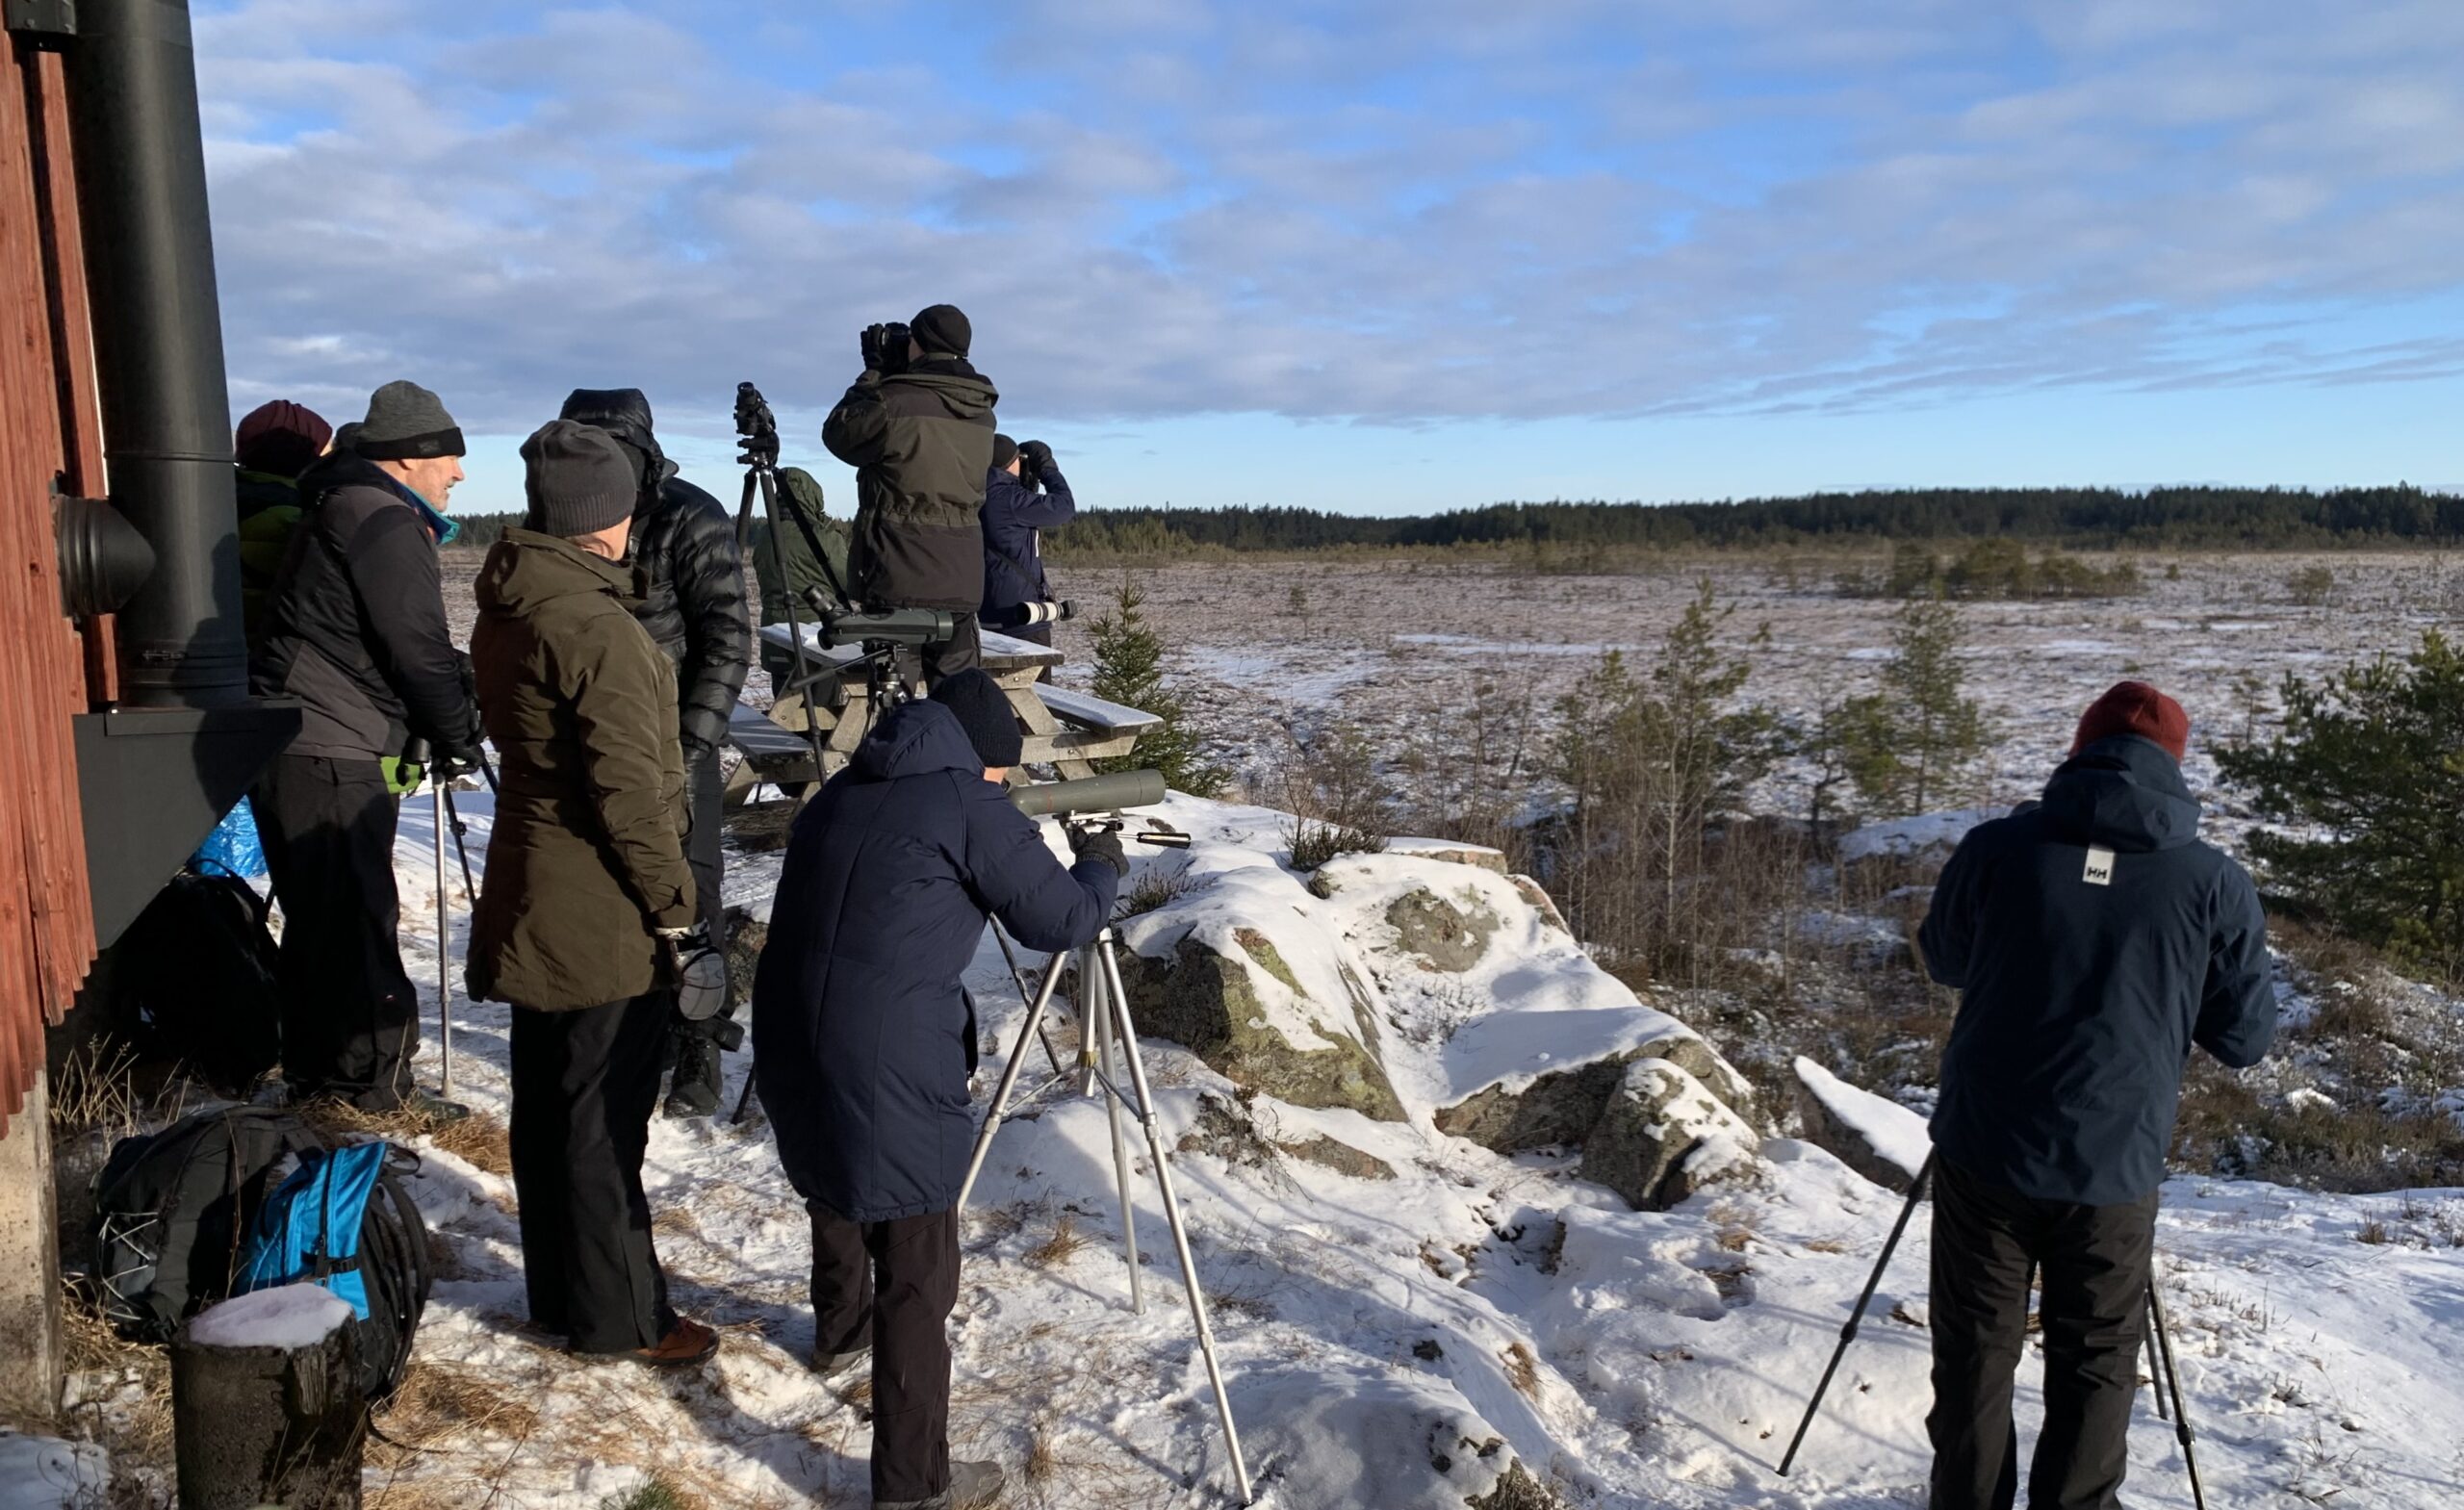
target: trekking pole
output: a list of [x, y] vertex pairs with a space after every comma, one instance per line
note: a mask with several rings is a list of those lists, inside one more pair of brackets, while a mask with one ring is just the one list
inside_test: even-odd
[[2148, 1290], [2149, 1309], [2165, 1369], [2167, 1384], [2171, 1394], [2173, 1420], [2177, 1441], [2181, 1446], [2196, 1510], [2205, 1510], [2203, 1492], [2195, 1460], [2193, 1431], [2181, 1392], [2178, 1370], [2161, 1300], [2159, 1288], [2151, 1268]]
[[1906, 1202], [1849, 1318], [1841, 1330], [1839, 1340], [1778, 1470], [1781, 1476], [1789, 1475], [1794, 1459], [1848, 1348], [1858, 1335], [1865, 1312], [1918, 1203], [1923, 1199], [1934, 1164], [1934, 1155], [1930, 1152], [1912, 1183]]
[[475, 884], [467, 848], [467, 829], [453, 801], [449, 784], [440, 786], [445, 811], [452, 832], [455, 849], [465, 885], [466, 899], [475, 909], [477, 903]]
[[441, 1095], [449, 1099], [452, 1088], [450, 1005], [449, 892], [448, 888], [445, 845], [449, 802], [442, 775], [430, 769], [434, 825], [434, 868], [437, 902], [438, 937], [437, 942], [440, 1018]]

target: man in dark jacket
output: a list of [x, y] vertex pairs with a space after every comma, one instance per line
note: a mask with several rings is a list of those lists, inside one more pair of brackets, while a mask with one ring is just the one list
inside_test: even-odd
[[985, 575], [981, 620], [986, 627], [1048, 647], [1052, 644], [1051, 592], [1040, 552], [1040, 531], [1068, 524], [1075, 516], [1075, 499], [1047, 445], [1037, 440], [1018, 445], [997, 435], [981, 518], [984, 548]]
[[694, 883], [680, 834], [685, 785], [674, 672], [633, 615], [635, 576], [624, 563], [640, 473], [614, 439], [582, 423], [555, 420], [525, 441], [526, 528], [509, 530], [491, 550], [475, 587], [480, 613], [472, 647], [481, 708], [503, 763], [485, 883], [473, 922], [467, 973], [473, 997], [511, 1003], [512, 1150], [530, 1317], [579, 1353], [621, 1356], [661, 1367], [698, 1364], [717, 1351], [717, 1334], [670, 1308], [640, 1174], [675, 1002], [661, 958], [694, 932]]
[[[680, 734], [692, 806], [688, 844], [703, 921], [713, 940], [724, 944], [722, 814], [724, 784], [718, 754], [749, 667], [750, 634], [742, 564], [732, 522], [717, 499], [683, 479], [657, 445], [648, 399], [639, 389], [576, 390], [567, 397], [560, 417], [593, 426], [617, 440], [636, 466], [638, 492], [630, 550], [646, 580], [635, 614], [674, 666], [680, 698]], [[675, 1072], [666, 1109], [674, 1116], [707, 1116], [716, 1111], [720, 1095], [720, 1039], [730, 1034], [732, 1004], [724, 1014], [698, 1022], [677, 1021], [674, 1045]]]
[[314, 411], [290, 400], [275, 399], [258, 407], [241, 421], [234, 435], [244, 627], [253, 646], [260, 637], [272, 585], [287, 555], [290, 538], [303, 515], [296, 479], [324, 454], [332, 438], [331, 426]]
[[921, 676], [928, 680], [977, 665], [981, 654], [975, 615], [981, 601], [983, 547], [980, 521], [993, 444], [997, 391], [967, 363], [972, 325], [955, 305], [929, 306], [914, 318], [907, 353], [865, 351], [867, 367], [825, 422], [823, 441], [834, 457], [857, 469], [858, 501], [851, 552], [852, 593], [867, 608], [919, 607], [951, 610], [958, 621], [956, 638], [921, 653]]
[[[829, 601], [849, 585], [849, 524], [827, 516], [821, 485], [805, 469], [790, 467], [779, 471], [780, 503], [783, 517], [775, 531], [764, 530], [768, 545], [755, 551], [755, 568], [760, 591], [760, 623], [765, 626], [786, 623], [789, 594], [795, 597], [797, 624], [807, 626], [815, 622], [808, 593], [816, 589]], [[759, 657], [775, 687], [783, 686], [794, 673], [793, 653], [763, 641]]]
[[972, 1506], [988, 1503], [1000, 1479], [989, 1464], [949, 1464], [946, 1438], [950, 1356], [944, 1328], [959, 1281], [955, 1203], [974, 1139], [968, 1083], [975, 1029], [960, 979], [981, 945], [988, 917], [997, 917], [1024, 947], [1055, 952], [1091, 942], [1107, 920], [1125, 863], [1116, 835], [1075, 836], [1078, 862], [1065, 873], [1036, 825], [1011, 806], [1002, 781], [1022, 750], [1018, 726], [999, 687], [980, 669], [944, 678], [930, 700], [897, 706], [795, 821], [755, 986], [756, 1075], [787, 1175], [812, 1216], [817, 1369], [835, 1374], [872, 1354], [874, 1438], [871, 1472], [876, 1506]]
[[1935, 1146], [1931, 1330], [1934, 1347], [1932, 1510], [2007, 1510], [2015, 1500], [2018, 1459], [2011, 1408], [2033, 1273], [2040, 1273], [2046, 1416], [2029, 1477], [2029, 1503], [2040, 1510], [2109, 1510], [2118, 1505], [2150, 1271], [2154, 1221], [2188, 1052], [2194, 1043], [2233, 1068], [2255, 1064], [2272, 1043], [2276, 1015], [2261, 907], [2246, 872], [2196, 837], [2200, 812], [2179, 771], [2191, 726], [2179, 704], [2141, 682], [2121, 682], [2090, 708], [2041, 802], [1970, 832], [1945, 867], [1919, 939], [1932, 977], [1964, 992], [1946, 1050], [1932, 1134]]
[[375, 391], [353, 450], [331, 452], [301, 476], [300, 495], [309, 504], [271, 591], [250, 678], [257, 695], [297, 699], [303, 711], [299, 735], [261, 775], [251, 798], [284, 921], [280, 964], [285, 1072], [295, 1099], [331, 1092], [373, 1112], [413, 1104], [433, 1111], [455, 1111], [410, 1087], [408, 1058], [418, 1036], [418, 995], [400, 961], [393, 856], [398, 808], [383, 767], [416, 735], [449, 763], [472, 763], [481, 735], [445, 617], [437, 548], [453, 530], [441, 511], [462, 475], [462, 434], [432, 393], [399, 380]]

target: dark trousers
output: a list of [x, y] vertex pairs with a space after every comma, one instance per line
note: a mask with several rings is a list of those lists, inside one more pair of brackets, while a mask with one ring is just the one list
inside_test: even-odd
[[411, 1088], [408, 1057], [418, 1038], [419, 996], [402, 964], [398, 942], [398, 898], [393, 866], [398, 806], [377, 762], [284, 754], [270, 763], [250, 794], [272, 883], [284, 915], [277, 979], [285, 1076], [295, 1097], [334, 1093], [368, 1111], [392, 1111]]
[[657, 1344], [676, 1320], [653, 1244], [651, 1215], [640, 1175], [673, 1006], [671, 993], [662, 991], [580, 1011], [538, 1011], [515, 1006], [511, 1015], [512, 1122], [510, 1139], [529, 1312], [536, 1325], [568, 1338], [577, 1353], [617, 1353]]
[[2015, 1373], [2022, 1355], [2032, 1272], [2040, 1271], [2045, 1419], [2028, 1477], [2030, 1510], [2116, 1510], [2127, 1465], [2127, 1429], [2134, 1401], [2158, 1197], [2102, 1207], [2040, 1200], [1977, 1179], [1938, 1156], [1934, 1171], [1931, 1324], [1935, 1402], [1926, 1423], [1935, 1454], [1931, 1510], [2010, 1510], [2015, 1500], [2018, 1457], [2012, 1409]]
[[902, 647], [898, 655], [899, 677], [912, 688], [928, 687], [945, 677], [982, 666], [981, 630], [976, 611], [957, 611], [953, 613], [954, 637], [943, 644], [917, 649]]
[[949, 1487], [947, 1430], [951, 1368], [946, 1323], [958, 1292], [959, 1255], [955, 1212], [861, 1224], [846, 1220], [816, 1202], [808, 1202], [815, 1248], [812, 1292], [818, 1355], [827, 1356], [871, 1344], [873, 1432], [871, 1485], [875, 1502], [925, 1499]]

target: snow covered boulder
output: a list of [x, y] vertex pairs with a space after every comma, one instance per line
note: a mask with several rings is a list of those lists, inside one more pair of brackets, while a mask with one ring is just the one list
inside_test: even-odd
[[1384, 919], [1395, 932], [1398, 947], [1430, 971], [1460, 974], [1478, 966], [1501, 925], [1500, 917], [1475, 896], [1454, 903], [1428, 889], [1417, 887], [1387, 906]]
[[1868, 1180], [1898, 1192], [1907, 1192], [1932, 1149], [1925, 1120], [1914, 1112], [1838, 1079], [1818, 1063], [1801, 1056], [1794, 1061], [1796, 1102], [1806, 1139], [1826, 1150]]
[[[1478, 1510], [1546, 1503], [1504, 1440], [1449, 1381], [1426, 1374], [1388, 1372], [1355, 1366], [1245, 1373], [1232, 1388], [1232, 1401], [1253, 1474], [1274, 1502], [1302, 1506], [1375, 1506], [1382, 1510]], [[1221, 1482], [1221, 1444], [1210, 1438], [1206, 1481]]]
[[1315, 903], [1302, 883], [1260, 851], [1210, 843], [1193, 851], [1192, 869], [1211, 883], [1122, 925], [1122, 971], [1140, 1032], [1178, 1041], [1225, 1077], [1293, 1106], [1349, 1109], [1380, 1120], [1402, 1121], [1406, 1113], [1379, 1056], [1378, 1022], [1383, 1004], [1353, 951], [1314, 917]]
[[1628, 1065], [1600, 1117], [1583, 1142], [1581, 1175], [1613, 1189], [1637, 1210], [1666, 1210], [1715, 1182], [1749, 1177], [1754, 1168], [1758, 1135], [1686, 1070], [1662, 1059], [1642, 1058]]
[[[1635, 1062], [1655, 1059], [1678, 1066], [1730, 1106], [1751, 1106], [1751, 1087], [1707, 1042], [1674, 1019], [1638, 1004], [1634, 1011], [1658, 1019], [1565, 1018], [1536, 1012], [1527, 1022], [1510, 1016], [1483, 1019], [1474, 1049], [1521, 1030], [1535, 1036], [1553, 1031], [1567, 1034], [1552, 1057], [1573, 1063], [1525, 1078], [1506, 1074], [1456, 1104], [1438, 1109], [1433, 1118], [1438, 1129], [1502, 1153], [1585, 1143]], [[1634, 1029], [1653, 1030], [1638, 1043], [1625, 1041]], [[1586, 1030], [1602, 1030], [1612, 1035], [1602, 1040]]]

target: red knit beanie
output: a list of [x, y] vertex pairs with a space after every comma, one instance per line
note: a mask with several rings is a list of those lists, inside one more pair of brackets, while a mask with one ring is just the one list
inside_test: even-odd
[[285, 477], [295, 477], [323, 451], [332, 434], [330, 423], [312, 410], [290, 400], [276, 399], [258, 407], [241, 421], [235, 436], [235, 458], [242, 469]]
[[2178, 702], [2143, 681], [2126, 680], [2112, 687], [2087, 709], [2079, 724], [2071, 752], [2074, 755], [2097, 741], [2120, 735], [2136, 735], [2157, 743], [2178, 763], [2184, 758], [2192, 722]]

